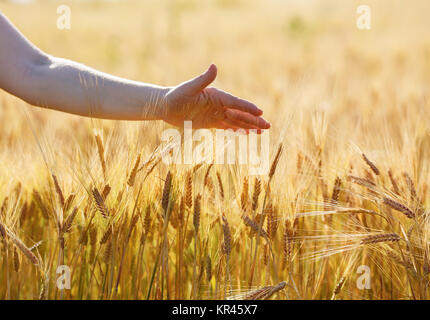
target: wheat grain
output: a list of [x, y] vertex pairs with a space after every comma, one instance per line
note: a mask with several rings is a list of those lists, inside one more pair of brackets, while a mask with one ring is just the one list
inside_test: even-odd
[[130, 173], [129, 177], [127, 181], [127, 183], [131, 188], [134, 184], [135, 180], [138, 170], [141, 158], [141, 154], [138, 154], [135, 161], [134, 165]]
[[371, 162], [363, 152], [362, 155], [362, 156], [367, 165], [368, 165], [375, 175], [380, 175], [380, 171], [379, 170], [372, 161]]
[[390, 168], [388, 171], [388, 175], [391, 182], [393, 188], [393, 192], [398, 195], [400, 195], [400, 191], [397, 183], [395, 178], [394, 177], [392, 172]]
[[63, 210], [65, 212], [67, 212], [70, 208], [75, 198], [76, 194], [72, 193], [67, 197], [67, 198], [64, 205]]
[[244, 296], [243, 300], [266, 300], [268, 299], [276, 293], [285, 288], [286, 284], [286, 282], [280, 282], [278, 285], [274, 286], [268, 286], [258, 289], [254, 290], [250, 292]]
[[110, 216], [109, 211], [106, 206], [103, 198], [96, 187], [94, 187], [92, 191], [92, 193], [94, 200], [96, 203], [97, 208], [103, 217], [106, 219]]
[[358, 177], [349, 175], [348, 178], [353, 181], [353, 182], [357, 184], [365, 187], [371, 189], [377, 185], [372, 181], [371, 180]]
[[192, 179], [191, 172], [188, 171], [186, 175], [185, 190], [185, 203], [188, 208], [191, 208], [193, 204], [193, 184]]
[[49, 218], [49, 212], [45, 205], [44, 204], [42, 198], [37, 190], [34, 189], [33, 192], [33, 198], [40, 210], [44, 218], [48, 220]]
[[19, 239], [15, 236], [12, 236], [11, 239], [16, 246], [24, 255], [27, 259], [35, 265], [39, 265], [39, 260], [25, 244]]
[[217, 173], [216, 172], [218, 182], [220, 198], [223, 200], [225, 196], [224, 191], [224, 189], [221, 176], [218, 170]]
[[223, 214], [222, 219], [222, 228], [223, 232], [224, 240], [222, 248], [224, 254], [229, 257], [231, 252], [232, 244], [232, 240], [229, 225], [227, 220], [225, 216]]
[[346, 280], [346, 277], [344, 276], [343, 275], [337, 283], [333, 291], [332, 297], [332, 301], [334, 299], [336, 295], [338, 295], [343, 287]]
[[394, 233], [385, 233], [383, 234], [376, 234], [367, 236], [362, 239], [361, 238], [360, 244], [374, 244], [382, 242], [396, 242], [400, 240], [400, 236]]
[[278, 221], [277, 208], [275, 207], [270, 203], [269, 202], [268, 208], [269, 208], [267, 212], [267, 232], [269, 239], [274, 240], [275, 238], [279, 223]]
[[260, 179], [256, 178], [254, 183], [254, 187], [252, 199], [252, 211], [254, 211], [257, 209], [258, 205], [258, 201], [261, 190], [261, 183]]
[[74, 207], [73, 211], [68, 215], [64, 222], [64, 224], [61, 229], [63, 233], [69, 233], [71, 229], [73, 222], [77, 214], [78, 210], [78, 208], [76, 207]]
[[201, 194], [198, 194], [195, 199], [194, 204], [193, 220], [193, 224], [196, 234], [198, 233], [200, 224], [201, 203]]
[[246, 176], [243, 181], [243, 184], [241, 196], [241, 208], [244, 213], [246, 213], [247, 212], [249, 196], [249, 186], [248, 179]]
[[332, 195], [331, 199], [333, 204], [336, 204], [339, 200], [339, 196], [341, 188], [341, 183], [342, 183], [340, 178], [338, 177], [336, 177], [335, 182], [333, 188]]
[[297, 160], [296, 164], [297, 172], [298, 174], [302, 174], [303, 172], [303, 156], [301, 152], [299, 151], [298, 150], [297, 156]]
[[269, 173], [269, 180], [271, 180], [275, 173], [279, 160], [283, 150], [283, 145], [281, 142], [278, 147], [278, 149], [274, 159], [271, 165]]
[[20, 264], [18, 253], [18, 252], [15, 247], [13, 253], [13, 262], [14, 270], [15, 272], [19, 272]]
[[410, 209], [406, 206], [402, 204], [387, 197], [384, 197], [383, 199], [383, 203], [396, 210], [402, 213], [406, 216], [411, 219], [415, 217], [415, 215], [411, 209]]
[[253, 220], [249, 217], [247, 215], [243, 215], [241, 216], [246, 226], [250, 227], [252, 230], [261, 236], [266, 239], [268, 239], [268, 235], [267, 234], [259, 225], [259, 223]]
[[417, 193], [415, 187], [415, 185], [413, 181], [409, 175], [405, 172], [403, 172], [403, 176], [406, 182], [408, 188], [410, 192], [412, 199], [416, 199], [417, 197]]
[[213, 163], [211, 163], [208, 167], [205, 174], [204, 179], [204, 185], [205, 187], [208, 186], [210, 176], [209, 176], [211, 168], [213, 167]]
[[112, 234], [112, 228], [113, 227], [109, 226], [108, 227], [102, 236], [100, 242], [101, 245], [105, 244], [110, 238]]
[[0, 220], [0, 237], [1, 235], [2, 239], [6, 239], [7, 234], [6, 230], [4, 226], [1, 222]]
[[207, 282], [210, 282], [212, 278], [212, 262], [210, 256], [206, 256], [206, 261], [205, 266], [206, 276]]
[[113, 249], [113, 245], [112, 240], [109, 240], [106, 245], [105, 250], [103, 254], [103, 260], [106, 264], [110, 264], [111, 260], [112, 253]]
[[54, 186], [56, 191], [59, 198], [60, 203], [63, 208], [64, 208], [65, 202], [64, 196], [55, 174], [52, 174], [52, 177], [54, 182]]
[[110, 193], [111, 189], [110, 185], [108, 184], [106, 184], [103, 189], [102, 194], [103, 199], [106, 201], [107, 198]]
[[294, 230], [289, 220], [285, 220], [285, 228], [283, 238], [283, 243], [284, 261], [289, 263], [291, 260], [293, 249], [294, 234]]
[[146, 209], [144, 220], [144, 231], [145, 235], [148, 235], [149, 233], [150, 228], [151, 224], [151, 215], [150, 217], [151, 210], [150, 206], [147, 206]]

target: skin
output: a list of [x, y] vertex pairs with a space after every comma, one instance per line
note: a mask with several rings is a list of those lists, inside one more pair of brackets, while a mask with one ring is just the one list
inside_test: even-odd
[[213, 64], [202, 74], [190, 80], [173, 87], [164, 87], [125, 79], [101, 72], [72, 61], [51, 56], [37, 48], [19, 32], [0, 11], [0, 88], [35, 106], [66, 112], [82, 116], [120, 120], [162, 120], [170, 124], [181, 127], [186, 120], [193, 120], [193, 128], [246, 129], [270, 129], [270, 124], [261, 117], [264, 112], [252, 103], [234, 96], [217, 88], [209, 87], [217, 75], [217, 68]]

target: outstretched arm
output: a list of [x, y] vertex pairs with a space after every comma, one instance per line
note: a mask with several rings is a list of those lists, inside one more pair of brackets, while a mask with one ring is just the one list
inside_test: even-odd
[[261, 118], [262, 111], [251, 103], [214, 88], [207, 87], [216, 77], [216, 67], [212, 64], [205, 73], [191, 80], [174, 87], [163, 87], [125, 79], [106, 74], [69, 60], [57, 58], [46, 54], [29, 42], [12, 24], [5, 16], [0, 13], [0, 88], [1, 88], [33, 105], [85, 116], [109, 119], [128, 120], [162, 120], [181, 127], [184, 120], [193, 120], [193, 127], [226, 128], [266, 129], [271, 126]]

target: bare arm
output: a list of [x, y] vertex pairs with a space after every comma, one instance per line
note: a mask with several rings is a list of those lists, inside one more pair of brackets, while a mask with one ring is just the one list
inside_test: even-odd
[[123, 119], [132, 120], [161, 118], [160, 116], [143, 108], [150, 105], [146, 102], [160, 100], [167, 89], [155, 86], [123, 79], [108, 75], [71, 61], [50, 56], [44, 53], [29, 42], [4, 16], [0, 14], [0, 87], [33, 105], [62, 111], [79, 115], [113, 119]]
[[0, 88], [1, 88], [33, 105], [62, 111], [83, 116], [123, 120], [162, 120], [180, 126], [184, 120], [193, 120], [196, 127], [266, 129], [271, 126], [261, 118], [262, 111], [251, 103], [214, 88], [207, 87], [216, 77], [217, 70], [214, 64], [202, 75], [175, 87], [163, 87], [125, 79], [106, 74], [69, 60], [53, 57], [44, 53], [24, 37], [5, 16], [0, 13]]

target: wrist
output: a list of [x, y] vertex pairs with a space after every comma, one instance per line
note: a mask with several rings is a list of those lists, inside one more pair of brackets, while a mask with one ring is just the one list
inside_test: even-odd
[[171, 88], [170, 87], [152, 86], [141, 92], [143, 102], [140, 106], [141, 113], [140, 120], [165, 120], [166, 116], [167, 116], [168, 94]]
[[169, 113], [170, 99], [169, 94], [171, 91], [173, 87], [160, 87], [159, 89], [158, 87], [158, 92], [156, 95], [155, 102], [153, 103], [155, 110], [156, 120], [161, 120], [165, 121], [168, 120]]

